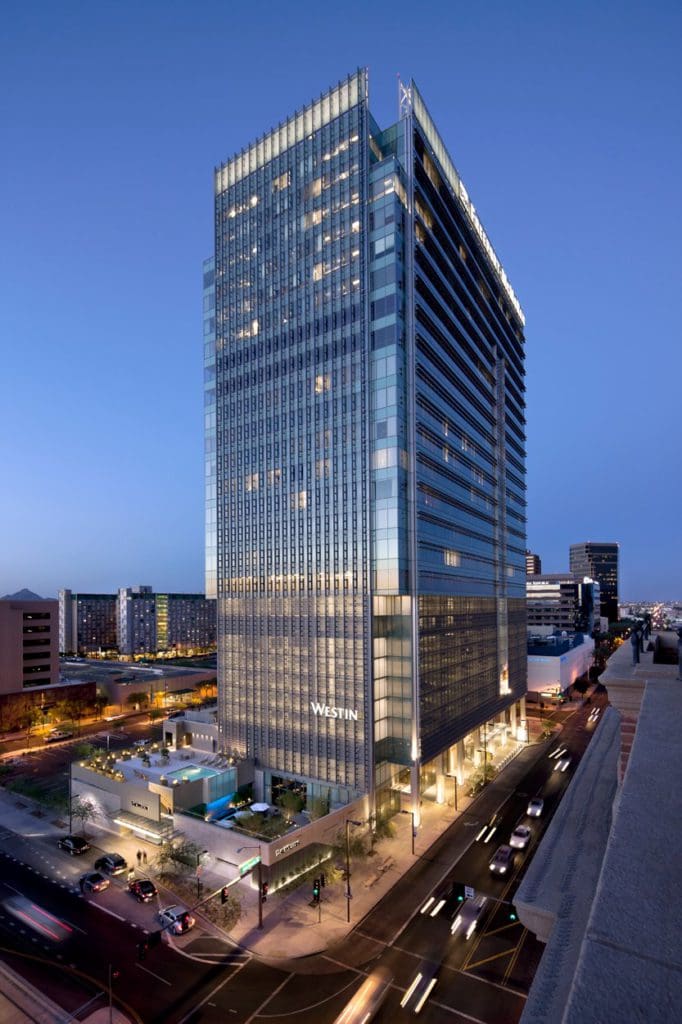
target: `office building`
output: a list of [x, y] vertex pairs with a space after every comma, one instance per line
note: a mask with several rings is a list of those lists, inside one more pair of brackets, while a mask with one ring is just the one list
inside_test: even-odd
[[526, 575], [536, 575], [542, 573], [542, 569], [540, 556], [526, 549], [525, 557], [526, 559]]
[[430, 792], [442, 801], [446, 776], [481, 754], [480, 730], [488, 720], [513, 735], [526, 686], [524, 322], [520, 306], [454, 165], [415, 85], [401, 85], [400, 118], [383, 131], [369, 112], [367, 73], [360, 70], [216, 169], [215, 180], [215, 384], [209, 352], [206, 409], [215, 404], [219, 710], [221, 746], [257, 760], [256, 791], [263, 799], [289, 784], [334, 808], [367, 793], [378, 813], [392, 813], [406, 800], [418, 816], [420, 797]]
[[59, 683], [58, 630], [59, 619], [57, 600], [43, 599], [27, 591], [23, 591], [16, 595], [10, 595], [0, 600], [0, 694], [16, 693]]
[[563, 632], [542, 636], [530, 636], [528, 642], [528, 698], [535, 701], [550, 700], [566, 695], [570, 687], [579, 679], [586, 678], [593, 663], [595, 641], [581, 633], [569, 633]]
[[155, 594], [150, 586], [135, 586], [118, 589], [118, 648], [121, 655], [132, 657], [168, 654], [198, 653], [214, 647], [216, 640], [216, 601], [208, 599], [202, 594]]
[[569, 570], [579, 577], [588, 577], [598, 582], [600, 586], [601, 604], [601, 616], [607, 618], [609, 623], [618, 622], [619, 584], [619, 544], [615, 543], [584, 542], [570, 546]]
[[112, 653], [117, 650], [117, 597], [113, 594], [74, 593], [68, 589], [61, 589], [59, 593], [59, 652], [70, 656], [75, 654], [87, 656], [99, 654]]
[[529, 632], [538, 632], [541, 626], [544, 631], [556, 631], [580, 632], [591, 635], [595, 627], [595, 614], [599, 617], [600, 599], [600, 588], [597, 582], [587, 578], [579, 579], [571, 573], [528, 575], [526, 581], [527, 619]]

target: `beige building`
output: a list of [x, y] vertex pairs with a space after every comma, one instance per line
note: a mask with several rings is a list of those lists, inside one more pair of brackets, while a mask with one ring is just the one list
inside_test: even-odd
[[27, 693], [35, 688], [56, 685], [60, 681], [58, 648], [59, 632], [58, 601], [49, 599], [42, 599], [28, 591], [22, 591], [15, 595], [10, 595], [0, 600], [0, 694]]

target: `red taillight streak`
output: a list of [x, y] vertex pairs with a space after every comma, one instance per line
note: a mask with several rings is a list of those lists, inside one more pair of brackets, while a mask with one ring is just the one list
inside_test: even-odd
[[44, 925], [22, 911], [15, 908], [15, 913], [20, 917], [26, 920], [32, 926], [36, 927], [46, 934], [58, 941], [61, 937], [51, 931]]
[[72, 931], [72, 928], [59, 919], [50, 914], [41, 907], [31, 903], [31, 907], [66, 930], [70, 932]]

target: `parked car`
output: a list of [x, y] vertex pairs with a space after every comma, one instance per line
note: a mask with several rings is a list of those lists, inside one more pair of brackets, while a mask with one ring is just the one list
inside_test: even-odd
[[195, 919], [185, 907], [180, 905], [172, 905], [159, 912], [158, 917], [163, 927], [168, 929], [171, 933], [179, 935], [185, 933], [195, 926]]
[[509, 845], [503, 845], [498, 848], [489, 865], [490, 872], [494, 874], [504, 875], [510, 870], [513, 864], [514, 855], [514, 851]]
[[530, 841], [531, 835], [531, 830], [528, 826], [522, 825], [518, 825], [513, 831], [510, 837], [509, 844], [512, 848], [519, 849], [525, 849]]
[[142, 879], [140, 880], [134, 880], [130, 882], [128, 887], [130, 892], [140, 902], [149, 902], [158, 895], [157, 889], [152, 881], [148, 879]]
[[59, 839], [57, 843], [58, 848], [69, 852], [72, 856], [82, 854], [90, 849], [90, 845], [84, 837], [72, 835], [68, 835]]
[[542, 815], [544, 808], [544, 800], [538, 796], [530, 800], [527, 807], [527, 812], [528, 816], [537, 818]]
[[95, 869], [102, 871], [110, 875], [117, 875], [126, 871], [128, 867], [126, 860], [120, 855], [116, 853], [104, 855], [96, 860], [94, 865]]
[[110, 880], [97, 871], [87, 872], [79, 879], [80, 888], [82, 892], [99, 892], [107, 889], [110, 885]]
[[45, 740], [46, 743], [50, 743], [57, 742], [73, 738], [73, 732], [67, 730], [53, 729], [48, 734]]

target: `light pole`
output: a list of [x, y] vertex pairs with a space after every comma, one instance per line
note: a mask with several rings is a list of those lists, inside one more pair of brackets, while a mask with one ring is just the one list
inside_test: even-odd
[[409, 814], [411, 817], [411, 850], [413, 857], [415, 854], [415, 839], [416, 835], [415, 814], [413, 810], [401, 810], [400, 813], [403, 814]]
[[202, 885], [201, 880], [201, 857], [205, 855], [210, 851], [204, 850], [197, 853], [197, 868], [196, 872], [197, 888], [197, 899], [201, 898]]
[[108, 984], [109, 1006], [109, 1024], [113, 1024], [113, 980], [119, 976], [119, 972], [113, 969], [111, 963], [108, 966]]
[[346, 863], [346, 890], [347, 912], [347, 922], [350, 923], [350, 902], [352, 898], [350, 879], [350, 858], [349, 835], [349, 826], [353, 825], [358, 827], [362, 825], [362, 822], [350, 819], [346, 819], [345, 824], [345, 841]]
[[258, 929], [263, 930], [262, 895], [262, 871], [261, 848], [260, 844], [238, 848], [236, 852], [240, 853], [246, 850], [258, 850], [257, 876], [258, 896]]

